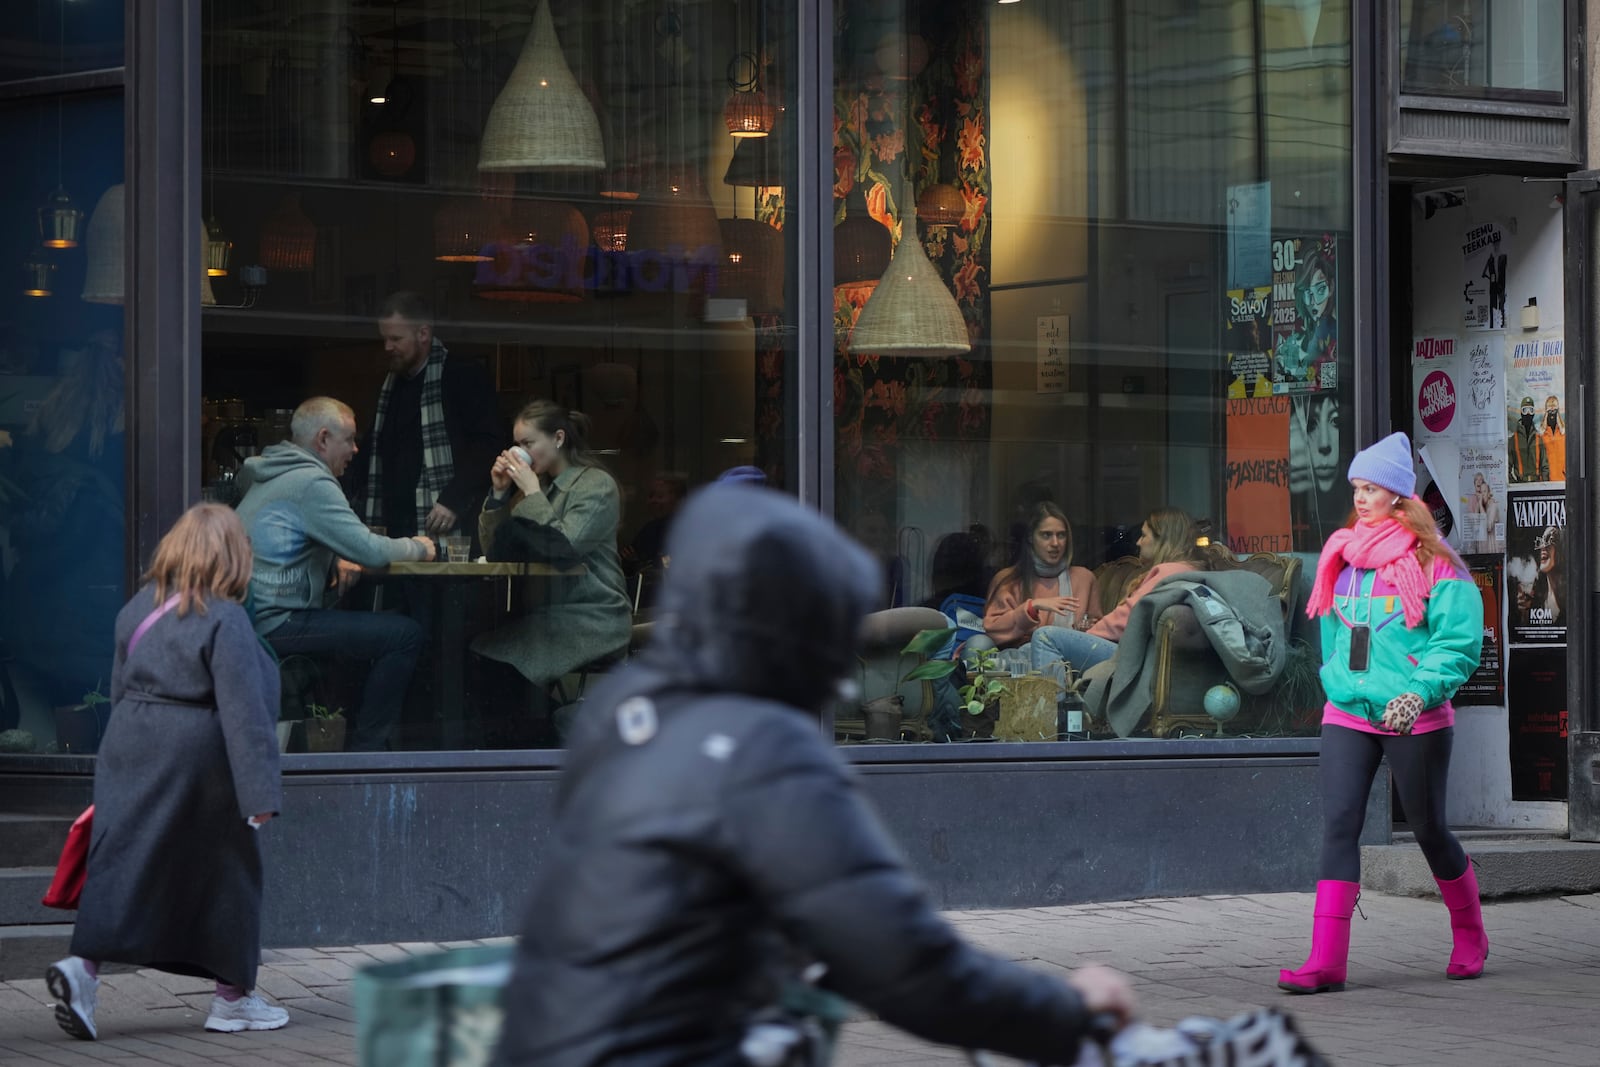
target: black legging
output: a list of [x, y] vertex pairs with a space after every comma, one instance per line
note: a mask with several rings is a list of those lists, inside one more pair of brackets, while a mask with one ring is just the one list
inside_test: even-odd
[[1324, 832], [1320, 874], [1322, 880], [1360, 881], [1359, 840], [1365, 817], [1367, 799], [1381, 758], [1386, 756], [1409, 825], [1435, 877], [1445, 881], [1460, 877], [1466, 871], [1467, 857], [1455, 835], [1450, 832], [1445, 822], [1447, 778], [1453, 740], [1453, 727], [1414, 735], [1373, 734], [1334, 725], [1324, 725], [1321, 736], [1320, 774], [1324, 814]]

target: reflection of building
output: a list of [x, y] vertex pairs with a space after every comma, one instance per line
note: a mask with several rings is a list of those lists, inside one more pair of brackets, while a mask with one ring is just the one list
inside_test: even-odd
[[[1584, 310], [1567, 306], [1564, 235], [1587, 233], [1588, 184], [1540, 182], [1581, 166], [1582, 61], [1543, 14], [1494, 26], [1505, 47], [1464, 49], [1491, 29], [1461, 22], [1459, 3], [1160, 1], [850, 4], [486, 0], [481, 4], [296, 4], [296, 18], [240, 0], [216, 0], [199, 16], [181, 5], [130, 5], [130, 20], [13, 28], [0, 55], [0, 135], [21, 162], [0, 179], [7, 263], [48, 265], [49, 298], [0, 293], [13, 333], [0, 352], [0, 431], [22, 433], [26, 399], [47, 392], [60, 348], [120, 327], [128, 378], [127, 578], [187, 502], [218, 495], [242, 458], [283, 438], [287, 410], [314, 392], [345, 397], [368, 427], [383, 365], [372, 317], [391, 290], [414, 289], [431, 303], [451, 356], [485, 363], [505, 419], [535, 395], [582, 409], [625, 498], [619, 541], [630, 544], [654, 473], [681, 469], [697, 484], [744, 463], [877, 541], [898, 572], [893, 598], [920, 604], [944, 587], [932, 563], [952, 535], [973, 546], [972, 579], [1000, 564], [1019, 499], [1055, 498], [1073, 520], [1079, 563], [1116, 563], [1153, 508], [1179, 505], [1247, 547], [1293, 547], [1305, 563], [1348, 506], [1342, 475], [1353, 449], [1397, 425], [1390, 401], [1414, 395], [1404, 352], [1412, 335], [1464, 333], [1463, 282], [1490, 289], [1460, 254], [1467, 228], [1516, 217], [1500, 285], [1511, 332], [1532, 300], [1539, 333], [1584, 353]], [[1284, 709], [1273, 739], [1207, 739], [1209, 761], [1168, 760], [1202, 741], [1035, 742], [1024, 770], [981, 745], [849, 746], [884, 811], [946, 900], [991, 903], [1303, 886], [1314, 872], [1312, 816], [1284, 799], [1314, 792], [1316, 703]], [[515, 810], [535, 841], [559, 755], [440, 752], [437, 694], [421, 694], [402, 725], [406, 749], [379, 760], [296, 765], [275, 882], [323, 902], [319, 938], [472, 937], [506, 928], [476, 887], [522, 880], [539, 859], [481, 831], [485, 810]], [[420, 841], [440, 842], [439, 877], [388, 899], [337, 905], [320, 872], [357, 862], [390, 866]], [[1509, 751], [1514, 702], [1464, 709], [1456, 746], [1497, 767], [1524, 759], [1563, 795], [1551, 745]], [[563, 118], [498, 128], [497, 157], [481, 170], [490, 111], [536, 104], [507, 96], [518, 58], [564, 95]], [[1133, 827], [1065, 875], [1037, 823], [1017, 810], [1075, 810], [1083, 824]], [[554, 731], [467, 692], [479, 721], [453, 724], [479, 744], [553, 744]], [[1527, 817], [1495, 777], [1456, 782], [1457, 820], [1499, 826]], [[1265, 380], [1251, 396], [1228, 397], [1230, 292], [1260, 294], [1240, 364]], [[934, 837], [916, 819], [955, 796], [991, 798]], [[82, 212], [78, 248], [35, 248], [72, 219], [51, 197], [59, 183]], [[856, 351], [851, 328], [878, 297], [884, 349]], [[927, 255], [914, 286], [889, 267], [896, 233]], [[23, 803], [19, 766], [0, 753], [0, 813]], [[1590, 545], [1573, 544], [1567, 581], [1586, 589]], [[1590, 649], [1572, 648], [1573, 692], [1589, 692]], [[1588, 634], [1589, 597], [1569, 600], [1571, 633]], [[82, 792], [83, 767], [71, 765], [47, 783]], [[0, 574], [33, 566], [10, 539]], [[1589, 520], [1575, 491], [1572, 537], [1588, 538]], [[123, 221], [91, 211], [115, 187]], [[59, 103], [64, 134], [60, 165], [50, 132]], [[185, 238], [206, 219], [204, 261]], [[1555, 370], [1575, 426], [1586, 417]], [[38, 702], [23, 662], [19, 703]], [[285, 915], [278, 937], [311, 937]], [[878, 773], [910, 760], [928, 774]], [[1175, 823], [1169, 796], [1194, 797]]]

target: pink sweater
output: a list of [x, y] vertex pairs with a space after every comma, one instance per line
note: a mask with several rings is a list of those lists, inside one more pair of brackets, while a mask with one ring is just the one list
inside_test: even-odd
[[1026, 610], [1027, 600], [1031, 598], [1070, 595], [1083, 601], [1085, 614], [1091, 618], [1099, 599], [1094, 576], [1087, 568], [1073, 566], [1065, 574], [1071, 589], [1070, 593], [1064, 591], [1058, 578], [1037, 579], [1028, 597], [1021, 597], [1012, 579], [1015, 568], [1008, 568], [998, 573], [991, 583], [985, 610], [984, 627], [987, 634], [1001, 648], [1015, 647], [1028, 641], [1039, 625], [1071, 625], [1050, 612], [1039, 609], [1037, 619], [1030, 617]]
[[1125, 631], [1133, 606], [1159, 582], [1168, 576], [1198, 570], [1197, 566], [1189, 562], [1180, 561], [1160, 564], [1148, 571], [1139, 583], [1112, 612], [1107, 614], [1088, 630], [1090, 634], [1115, 642], [1119, 641]]

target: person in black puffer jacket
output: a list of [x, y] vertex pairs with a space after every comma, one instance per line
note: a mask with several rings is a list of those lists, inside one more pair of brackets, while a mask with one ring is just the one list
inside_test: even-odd
[[832, 523], [777, 491], [714, 485], [693, 495], [673, 525], [655, 632], [645, 651], [591, 692], [574, 728], [549, 835], [504, 999], [505, 1021], [495, 1063], [504, 1067], [733, 1067], [751, 1015], [773, 1002], [775, 976], [788, 953], [798, 952], [826, 964], [829, 988], [924, 1039], [1055, 1064], [1074, 1063], [1093, 1013], [1132, 1017], [1133, 997], [1126, 978], [1103, 967], [1083, 968], [1062, 980], [973, 949], [938, 915], [858, 789], [853, 775], [818, 730], [816, 715], [854, 665], [857, 629], [881, 587], [877, 562]]

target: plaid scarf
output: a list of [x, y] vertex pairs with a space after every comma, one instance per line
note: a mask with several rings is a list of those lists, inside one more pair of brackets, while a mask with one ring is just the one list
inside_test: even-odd
[[[415, 490], [417, 531], [424, 532], [426, 517], [453, 476], [453, 457], [446, 426], [442, 393], [442, 375], [448, 351], [438, 339], [434, 337], [423, 373], [420, 409], [423, 462], [421, 475]], [[382, 483], [381, 436], [396, 377], [392, 372], [385, 378], [378, 401], [372, 435], [372, 449], [366, 493], [366, 521], [370, 524], [382, 522]]]

